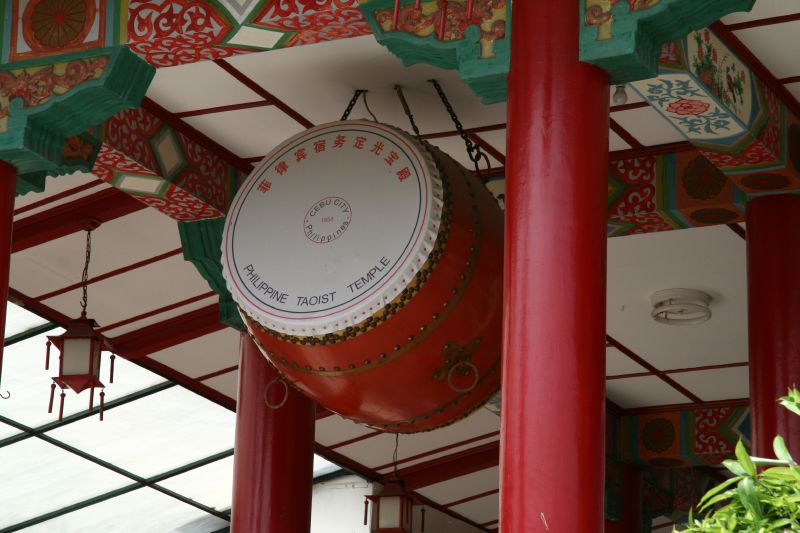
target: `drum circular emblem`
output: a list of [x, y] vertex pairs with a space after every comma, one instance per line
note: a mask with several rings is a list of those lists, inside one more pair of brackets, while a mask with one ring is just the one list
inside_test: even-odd
[[327, 197], [315, 203], [307, 212], [303, 222], [303, 231], [307, 238], [316, 244], [325, 244], [337, 239], [346, 231], [352, 221], [352, 210], [349, 203], [341, 197]]
[[263, 159], [239, 189], [228, 212], [222, 238], [222, 269], [228, 288], [255, 342], [288, 382], [335, 413], [386, 431], [411, 432], [433, 429], [462, 418], [482, 405], [499, 387], [502, 304], [502, 211], [482, 183], [447, 155], [393, 127], [366, 121], [344, 121], [317, 126], [286, 140]]

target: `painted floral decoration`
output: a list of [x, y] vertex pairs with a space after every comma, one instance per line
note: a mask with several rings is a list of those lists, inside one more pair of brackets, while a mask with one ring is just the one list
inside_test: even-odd
[[[710, 31], [706, 30], [694, 33], [694, 39], [697, 46], [697, 55], [692, 61], [692, 69], [702, 83], [709, 88], [713, 95], [721, 100], [727, 107], [740, 106], [744, 103], [747, 76], [745, 71], [737, 67], [736, 62], [730, 62], [722, 67], [720, 63], [719, 54], [711, 37]], [[722, 58], [724, 64], [726, 59]]]
[[72, 47], [81, 43], [88, 35], [95, 17], [96, 7], [94, 0], [34, 0], [27, 5], [23, 18], [23, 33], [25, 40], [34, 51], [44, 51]]
[[681, 116], [688, 115], [700, 115], [708, 111], [710, 107], [709, 103], [698, 100], [688, 99], [682, 99], [671, 103], [667, 107], [667, 111]]
[[698, 156], [687, 164], [682, 177], [682, 183], [685, 190], [693, 199], [706, 200], [716, 197], [723, 189], [727, 181], [727, 177], [707, 159], [702, 156]]

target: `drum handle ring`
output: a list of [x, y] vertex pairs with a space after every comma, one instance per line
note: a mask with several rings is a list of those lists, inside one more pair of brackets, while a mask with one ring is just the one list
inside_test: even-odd
[[[271, 409], [275, 410], [279, 409], [285, 405], [288, 400], [289, 396], [289, 388], [286, 382], [280, 377], [276, 377], [266, 385], [264, 392], [264, 401], [267, 406]], [[270, 390], [276, 383], [280, 383], [284, 387], [284, 392], [283, 399], [278, 403], [274, 404], [269, 401], [268, 396]]]
[[[468, 393], [475, 389], [479, 381], [479, 372], [477, 367], [472, 362], [466, 361], [460, 361], [451, 367], [447, 375], [447, 381], [449, 386], [454, 392], [461, 393]], [[474, 380], [470, 386], [462, 389], [455, 386], [453, 382], [453, 375], [456, 369], [462, 366], [465, 366], [474, 372]]]

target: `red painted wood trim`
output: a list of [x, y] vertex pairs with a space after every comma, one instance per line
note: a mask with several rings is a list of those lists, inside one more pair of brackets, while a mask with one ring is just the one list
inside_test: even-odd
[[779, 79], [778, 81], [782, 84], [789, 84], [796, 83], [800, 82], [800, 75], [797, 76], [793, 76]]
[[404, 480], [408, 488], [412, 490], [423, 487], [497, 466], [499, 462], [499, 453], [500, 445], [499, 440], [454, 454], [398, 470], [398, 477]]
[[334, 415], [334, 413], [329, 410], [321, 405], [317, 404], [316, 417], [317, 421]]
[[800, 20], [800, 13], [795, 13], [786, 15], [752, 20], [731, 24], [725, 24], [726, 28], [731, 31], [737, 31], [745, 29], [765, 26], [785, 23]]
[[609, 154], [611, 161], [615, 161], [633, 159], [641, 157], [658, 156], [671, 154], [684, 151], [697, 150], [691, 143], [684, 141], [678, 142], [623, 150], [611, 151]]
[[[5, 332], [7, 308], [6, 304], [9, 292], [9, 279], [11, 264], [11, 254], [14, 222], [13, 215], [17, 177], [17, 168], [6, 161], [0, 161], [0, 306], [0, 327]], [[0, 376], [2, 375], [4, 346], [0, 346]]]
[[219, 308], [217, 303], [204, 308], [148, 326], [132, 332], [110, 339], [115, 351], [132, 360], [136, 360], [150, 354], [225, 328], [226, 326], [219, 322]]
[[236, 371], [239, 367], [239, 365], [236, 365], [229, 367], [218, 370], [199, 377], [194, 378], [195, 380], [200, 382], [204, 381], [229, 373]]
[[13, 288], [9, 288], [9, 301], [34, 313], [52, 322], [64, 326], [71, 318], [43, 304]]
[[209, 291], [209, 292], [196, 296], [146, 312], [100, 328], [96, 331], [103, 333], [102, 332], [110, 330], [157, 315], [210, 297], [217, 294], [213, 291]]
[[749, 398], [742, 398], [740, 399], [735, 399], [689, 403], [673, 404], [635, 408], [623, 409], [620, 416], [639, 416], [686, 410], [698, 410], [724, 408], [749, 406]]
[[142, 100], [141, 107], [154, 115], [165, 123], [191, 140], [199, 144], [213, 153], [224, 161], [245, 173], [249, 173], [253, 167], [243, 159], [179, 118], [149, 98], [146, 97]]
[[736, 223], [731, 223], [733, 224], [727, 224], [728, 227], [735, 233], [740, 237], [745, 240], [746, 240], [746, 230]]
[[224, 59], [217, 59], [214, 62], [244, 85], [266, 100], [270, 102], [305, 128], [312, 128], [314, 124], [281, 100], [276, 97]]
[[98, 179], [95, 180], [62, 192], [54, 194], [36, 202], [20, 207], [14, 210], [14, 216], [30, 211], [31, 211], [43, 206], [98, 186], [105, 182]]
[[334, 444], [329, 446], [329, 449], [333, 450], [352, 444], [366, 440], [379, 435], [384, 434], [384, 431], [377, 431], [371, 432], [357, 437]]
[[[89, 279], [86, 284], [91, 284], [99, 282], [125, 273], [157, 262], [174, 256], [182, 253], [182, 248], [178, 248], [138, 262], [127, 265]], [[34, 298], [40, 301], [43, 301], [79, 288], [83, 285], [79, 282], [44, 294]]]
[[174, 116], [181, 119], [189, 117], [199, 116], [218, 113], [269, 106], [273, 103], [269, 101], [263, 100], [261, 101], [241, 103], [194, 110], [176, 113], [174, 113]]
[[692, 401], [698, 403], [703, 401], [696, 395], [675, 381], [660, 370], [609, 335], [605, 335], [609, 345], [614, 347], [621, 352], [640, 365], [646, 368], [656, 376]]
[[499, 436], [500, 432], [499, 431], [495, 431], [489, 433], [446, 445], [435, 449], [430, 450], [398, 460], [396, 464], [392, 462], [376, 467], [375, 470], [378, 471], [391, 467], [397, 466], [443, 452], [490, 438]]
[[[747, 367], [749, 362], [735, 362], [737, 363], [732, 363], [683, 368], [659, 371], [662, 374], [667, 374], [665, 375], [691, 372], [705, 371], [730, 368]], [[606, 380], [613, 380], [640, 377], [659, 375], [653, 372], [647, 372], [632, 373], [626, 374], [622, 374], [607, 376]]]
[[773, 90], [795, 116], [800, 118], [800, 103], [788, 90], [741, 41], [730, 29], [720, 22], [714, 22], [710, 27], [724, 43], [736, 53], [739, 57], [755, 74], [764, 83], [772, 90]]
[[487, 153], [493, 157], [499, 162], [504, 165], [506, 160], [505, 155], [477, 134], [473, 134], [475, 133], [469, 135], [472, 140], [476, 143]]
[[147, 357], [140, 357], [133, 361], [138, 365], [181, 385], [185, 388], [200, 395], [213, 402], [232, 411], [236, 411], [236, 400], [227, 396], [212, 388], [189, 377], [162, 363]]
[[635, 149], [640, 149], [644, 148], [644, 145], [638, 141], [635, 137], [617, 122], [612, 118], [609, 121], [610, 129], [615, 133], [629, 145]]
[[491, 490], [485, 492], [457, 500], [453, 502], [444, 505], [444, 507], [450, 508], [459, 505], [483, 498], [489, 496], [499, 493], [499, 488]]
[[625, 111], [643, 108], [650, 107], [650, 103], [642, 101], [644, 102], [637, 102], [619, 105], [615, 105], [610, 107], [610, 112], [616, 112]]
[[[491, 131], [506, 129], [506, 123], [470, 128], [465, 128], [464, 131], [468, 134], [474, 134]], [[461, 135], [458, 131], [454, 130], [425, 134], [421, 135], [422, 138], [427, 140], [431, 139], [442, 138]]]
[[146, 205], [126, 194], [114, 188], [109, 188], [96, 193], [30, 216], [16, 222], [14, 226], [14, 237], [12, 247], [12, 252], [17, 252], [84, 230], [86, 220], [92, 218], [99, 219], [101, 223], [109, 221], [145, 209]]

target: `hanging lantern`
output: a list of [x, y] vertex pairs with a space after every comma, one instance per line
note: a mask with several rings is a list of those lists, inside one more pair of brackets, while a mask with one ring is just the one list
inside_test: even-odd
[[[94, 388], [100, 388], [100, 419], [103, 420], [104, 395], [104, 385], [100, 380], [101, 353], [105, 346], [103, 337], [96, 331], [97, 323], [92, 319], [87, 317], [86, 309], [88, 304], [88, 268], [91, 252], [91, 232], [98, 224], [93, 224], [87, 228], [86, 259], [82, 277], [83, 298], [81, 302], [82, 310], [80, 318], [69, 321], [63, 334], [58, 336], [48, 336], [45, 368], [49, 369], [51, 344], [55, 346], [60, 352], [57, 376], [52, 378], [51, 391], [48, 412], [52, 413], [56, 385], [61, 389], [59, 413], [59, 421], [63, 418], [64, 401], [67, 387], [78, 394], [85, 390], [90, 389], [89, 410], [94, 407]], [[113, 384], [113, 367], [114, 357], [112, 354], [110, 380]]]
[[[385, 483], [378, 495], [366, 495], [364, 524], [367, 524], [368, 505], [371, 501], [373, 510], [371, 532], [392, 533], [411, 533], [413, 520], [412, 515], [414, 500], [406, 491], [403, 482], [399, 480], [390, 480]], [[424, 532], [424, 523], [422, 528]]]

